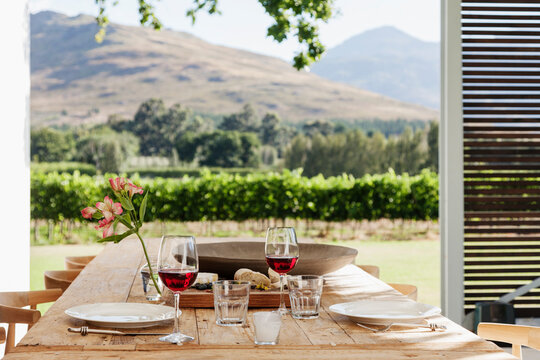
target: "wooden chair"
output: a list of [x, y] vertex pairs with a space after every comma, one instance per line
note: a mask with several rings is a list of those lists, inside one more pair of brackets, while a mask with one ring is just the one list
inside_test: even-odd
[[77, 270], [61, 270], [45, 271], [44, 275], [45, 289], [61, 289], [63, 293], [71, 284], [76, 277], [78, 276], [81, 271], [81, 269]]
[[96, 257], [94, 256], [68, 256], [66, 257], [65, 258], [65, 269], [68, 270], [78, 270], [82, 269], [91, 261]]
[[505, 342], [512, 344], [512, 354], [520, 359], [522, 358], [521, 346], [527, 346], [540, 351], [540, 328], [538, 327], [493, 323], [480, 323], [478, 326], [477, 333], [479, 336], [488, 340]]
[[[5, 330], [1, 328], [4, 332], [4, 336], [6, 344], [5, 353], [11, 351], [15, 344], [15, 324], [28, 324], [28, 328], [38, 321], [41, 315], [39, 311], [35, 310], [37, 305], [40, 304], [55, 301], [62, 295], [62, 289], [51, 289], [46, 290], [23, 292], [0, 292], [0, 323], [8, 323], [7, 336]], [[30, 309], [24, 309], [25, 306], [30, 306]], [[2, 338], [1, 333], [0, 338]]]
[[360, 268], [369, 274], [376, 278], [379, 278], [380, 272], [380, 270], [378, 266], [372, 265], [356, 265]]
[[418, 292], [416, 286], [408, 284], [403, 284], [389, 283], [387, 284], [412, 300], [417, 301]]

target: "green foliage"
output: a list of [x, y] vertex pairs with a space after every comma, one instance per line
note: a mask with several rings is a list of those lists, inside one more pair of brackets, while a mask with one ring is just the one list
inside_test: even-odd
[[265, 173], [265, 171], [253, 168], [227, 168], [205, 167], [192, 168], [174, 167], [170, 167], [166, 168], [139, 168], [131, 169], [126, 172], [129, 176], [135, 176], [143, 178], [154, 178], [158, 177], [167, 178], [181, 178], [185, 176], [192, 177], [201, 177], [206, 175], [207, 173], [214, 174], [224, 173], [234, 175], [246, 175], [256, 173]]
[[77, 145], [78, 149], [77, 160], [95, 165], [97, 169], [103, 173], [110, 172], [117, 172], [122, 170], [126, 160], [130, 157], [136, 155], [139, 149], [139, 144], [138, 140], [133, 134], [126, 132], [118, 133], [106, 127], [102, 128], [92, 132], [80, 139]]
[[60, 131], [50, 128], [41, 128], [36, 130], [31, 130], [31, 157], [33, 161], [50, 162], [58, 162], [70, 160], [73, 154], [75, 146], [75, 142], [72, 134]]
[[315, 130], [318, 126], [310, 127], [311, 138], [301, 135], [295, 137], [284, 155], [284, 163], [286, 168], [304, 168], [306, 176], [313, 176], [320, 174], [327, 176], [333, 176], [345, 173], [357, 176], [373, 173], [381, 173], [391, 168], [400, 173], [408, 173], [417, 174], [425, 163], [427, 152], [425, 142], [425, 133], [419, 130], [414, 133], [409, 127], [400, 136], [387, 139], [379, 132], [368, 136], [359, 130], [351, 130], [341, 133], [337, 133], [324, 136], [320, 130]]
[[[393, 172], [380, 175], [367, 175], [358, 179], [351, 176], [343, 176], [326, 178], [319, 176], [312, 178], [303, 177], [300, 172], [254, 174], [243, 176], [228, 174], [212, 174], [208, 172], [198, 178], [186, 177], [179, 179], [143, 179], [139, 181], [149, 195], [144, 217], [146, 221], [162, 220], [179, 221], [229, 220], [240, 221], [251, 219], [287, 218], [335, 221], [387, 218], [394, 219], [433, 219], [438, 217], [438, 184], [437, 175], [427, 170], [416, 176], [397, 175]], [[66, 219], [82, 219], [80, 211], [84, 206], [101, 200], [110, 190], [106, 177], [93, 177], [77, 174], [50, 174], [33, 174], [31, 181], [31, 215], [33, 219], [48, 219], [56, 221]]]
[[435, 121], [430, 122], [429, 130], [427, 135], [427, 139], [428, 153], [426, 164], [425, 166], [430, 168], [433, 171], [438, 172], [439, 158], [439, 149], [438, 145], [439, 133], [439, 123]]
[[219, 127], [220, 130], [230, 131], [251, 132], [256, 132], [260, 126], [258, 117], [254, 108], [251, 104], [246, 104], [243, 108], [239, 113], [234, 113], [228, 116], [224, 116], [222, 122]]
[[229, 167], [255, 167], [259, 165], [258, 149], [260, 144], [256, 136], [250, 133], [242, 133], [235, 131], [217, 131], [204, 134], [198, 137], [199, 150], [197, 156], [201, 165], [206, 166]]
[[[280, 0], [259, 0], [266, 13], [272, 17], [275, 22], [267, 29], [267, 36], [271, 37], [278, 42], [286, 40], [290, 35], [294, 35], [303, 48], [294, 58], [294, 67], [299, 70], [304, 68], [321, 57], [325, 49], [319, 39], [319, 32], [318, 23], [327, 22], [332, 16], [334, 0], [306, 0], [302, 1]], [[154, 8], [149, 0], [138, 0], [140, 20], [141, 25], [151, 27], [157, 30], [162, 29], [162, 24], [155, 14]], [[195, 23], [197, 14], [202, 11], [212, 14], [220, 14], [218, 7], [218, 0], [193, 0], [193, 7], [185, 14]], [[97, 42], [101, 42], [105, 35], [105, 29], [109, 22], [106, 11], [107, 7], [106, 0], [94, 0], [99, 6], [99, 13], [96, 19], [100, 29], [95, 37]], [[111, 3], [116, 6], [117, 0]]]
[[77, 162], [53, 162], [39, 163], [31, 162], [31, 169], [32, 173], [49, 173], [53, 172], [62, 173], [67, 173], [72, 174], [76, 171], [82, 174], [93, 176], [97, 174], [95, 165], [85, 163]]

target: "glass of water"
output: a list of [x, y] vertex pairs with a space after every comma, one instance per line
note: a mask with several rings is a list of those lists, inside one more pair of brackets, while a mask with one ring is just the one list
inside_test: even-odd
[[[148, 264], [146, 264], [141, 267], [140, 272], [142, 280], [143, 290], [145, 294], [146, 300], [150, 302], [160, 302], [162, 297], [155, 287], [153, 282], [150, 278], [150, 273], [148, 268]], [[163, 292], [163, 286], [157, 272], [157, 260], [152, 262], [152, 268], [154, 276], [159, 287], [161, 292]]]
[[223, 281], [217, 281], [213, 282], [214, 305], [215, 310], [216, 324], [223, 326], [241, 326], [246, 323], [250, 289], [251, 285], [250, 281], [233, 281], [225, 280]]
[[323, 290], [323, 280], [322, 276], [310, 275], [298, 275], [296, 276], [287, 276], [287, 282], [288, 286], [292, 317], [296, 319], [311, 319], [319, 317], [321, 295]]

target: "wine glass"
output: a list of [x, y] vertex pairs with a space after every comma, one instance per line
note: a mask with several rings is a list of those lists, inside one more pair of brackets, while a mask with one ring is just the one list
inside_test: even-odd
[[270, 268], [279, 274], [280, 278], [280, 306], [278, 310], [282, 315], [288, 312], [285, 304], [283, 288], [284, 279], [284, 275], [293, 269], [299, 257], [299, 248], [295, 231], [293, 227], [276, 227], [272, 228], [268, 228], [266, 236], [265, 253], [266, 261]]
[[191, 286], [195, 281], [198, 275], [199, 265], [195, 238], [192, 236], [164, 235], [162, 238], [158, 258], [158, 274], [164, 285], [174, 293], [175, 312], [174, 327], [173, 333], [159, 339], [162, 341], [174, 343], [181, 345], [184, 342], [194, 341], [193, 337], [181, 333], [179, 329], [179, 304], [180, 292], [185, 290]]

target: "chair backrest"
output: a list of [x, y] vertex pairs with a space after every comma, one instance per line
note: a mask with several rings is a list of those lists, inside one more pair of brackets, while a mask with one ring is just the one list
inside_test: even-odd
[[521, 359], [522, 357], [521, 346], [527, 346], [540, 351], [540, 328], [536, 327], [519, 325], [492, 323], [480, 323], [478, 326], [477, 332], [479, 336], [485, 339], [495, 341], [500, 341], [512, 344], [512, 354]]
[[56, 301], [62, 294], [62, 290], [58, 288], [44, 290], [25, 292], [0, 292], [0, 304], [13, 307], [21, 307], [30, 306], [33, 310], [39, 304]]
[[360, 268], [366, 272], [374, 277], [379, 278], [380, 272], [380, 270], [378, 266], [372, 265], [356, 265]]
[[51, 271], [44, 271], [44, 280], [46, 289], [62, 289], [63, 292], [70, 286], [73, 281], [79, 274], [82, 270], [55, 270]]
[[415, 301], [417, 301], [418, 291], [416, 286], [408, 284], [403, 284], [389, 283], [390, 286], [404, 295], [411, 299]]
[[65, 266], [66, 270], [75, 270], [82, 269], [91, 261], [96, 257], [94, 256], [67, 256], [69, 257], [65, 257]]
[[[56, 301], [62, 294], [62, 289], [50, 289], [46, 290], [23, 292], [0, 292], [0, 323], [8, 323], [8, 329], [6, 334], [5, 329], [0, 327], [0, 343], [6, 341], [5, 353], [9, 353], [14, 346], [15, 340], [15, 323], [28, 324], [29, 328], [38, 321], [41, 315], [39, 311], [35, 309], [36, 305], [49, 302]], [[23, 309], [24, 306], [30, 306], [32, 309]]]

